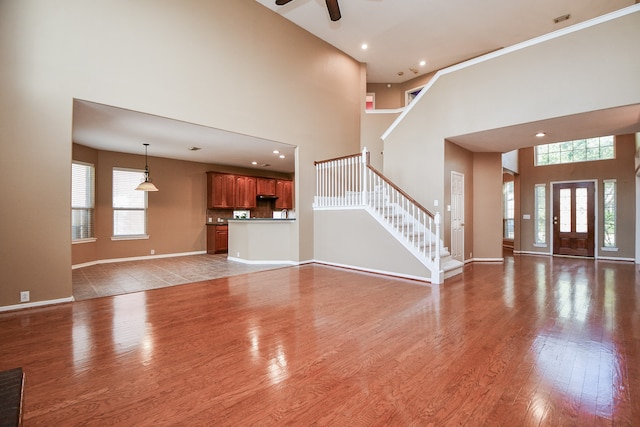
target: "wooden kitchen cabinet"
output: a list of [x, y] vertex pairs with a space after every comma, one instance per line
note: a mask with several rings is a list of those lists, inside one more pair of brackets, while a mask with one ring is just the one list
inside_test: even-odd
[[234, 208], [236, 191], [236, 175], [207, 172], [207, 204], [208, 208]]
[[212, 254], [224, 253], [228, 252], [228, 225], [207, 225], [207, 253]]
[[236, 176], [236, 196], [235, 207], [240, 208], [255, 208], [257, 204], [256, 198], [257, 194], [257, 181], [256, 177], [244, 176]]
[[275, 204], [275, 209], [293, 209], [293, 181], [289, 180], [276, 180], [276, 194], [277, 198]]
[[265, 195], [272, 196], [276, 194], [276, 180], [271, 178], [261, 178], [257, 177], [257, 195]]

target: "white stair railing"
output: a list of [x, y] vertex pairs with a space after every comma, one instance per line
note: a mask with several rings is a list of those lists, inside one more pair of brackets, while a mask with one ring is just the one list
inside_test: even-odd
[[430, 269], [433, 283], [441, 283], [442, 279], [441, 262], [440, 215], [431, 213], [369, 164], [369, 154], [366, 148], [361, 153], [323, 161], [315, 162], [316, 170], [316, 195], [314, 199], [314, 209], [334, 209], [365, 208], [390, 232]]

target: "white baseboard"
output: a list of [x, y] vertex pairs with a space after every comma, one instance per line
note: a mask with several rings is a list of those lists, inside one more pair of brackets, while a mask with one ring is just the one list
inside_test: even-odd
[[249, 260], [233, 257], [227, 256], [227, 260], [245, 264], [254, 265], [288, 265], [295, 266], [301, 264], [297, 261], [285, 260]]
[[427, 282], [431, 285], [431, 278], [404, 274], [393, 272], [386, 271], [355, 266], [337, 263], [315, 260], [314, 259], [313, 263], [324, 265], [365, 272], [382, 275], [401, 278], [413, 280], [423, 282]]
[[22, 303], [8, 306], [0, 306], [0, 312], [16, 310], [37, 307], [64, 303], [76, 301], [72, 295], [71, 297], [50, 300], [30, 302], [26, 303]]
[[504, 258], [470, 258], [472, 259], [465, 260], [465, 264], [469, 262], [483, 262], [500, 263], [504, 262]]
[[90, 262], [72, 265], [72, 269], [74, 269], [96, 265], [101, 264], [113, 263], [122, 262], [142, 260], [147, 260], [154, 259], [175, 257], [195, 255], [206, 254], [206, 251], [195, 251], [193, 252], [177, 253], [142, 256], [122, 258], [100, 260], [96, 260]]
[[528, 255], [547, 256], [551, 256], [551, 253], [542, 252], [530, 251], [515, 251], [516, 250], [513, 251], [514, 255]]

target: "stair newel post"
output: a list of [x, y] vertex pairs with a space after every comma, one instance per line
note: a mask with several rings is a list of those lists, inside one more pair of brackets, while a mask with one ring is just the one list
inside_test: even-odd
[[441, 217], [439, 212], [436, 212], [434, 216], [436, 243], [435, 242], [436, 248], [435, 257], [434, 261], [435, 267], [432, 273], [432, 284], [439, 284], [443, 283], [444, 279], [444, 272], [441, 267], [441, 263], [440, 254], [441, 250], [440, 229]]
[[362, 153], [362, 204], [366, 206], [368, 203], [368, 194], [367, 196], [368, 188], [368, 173], [367, 169], [368, 163], [368, 152], [366, 147], [364, 147]]

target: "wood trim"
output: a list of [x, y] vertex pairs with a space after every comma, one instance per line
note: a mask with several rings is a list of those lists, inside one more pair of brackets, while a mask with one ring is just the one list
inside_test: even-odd
[[[353, 154], [324, 160], [318, 161], [314, 161], [314, 165], [340, 160], [361, 156], [361, 153], [356, 153], [358, 154]], [[367, 152], [367, 165], [369, 162], [369, 152]]]

